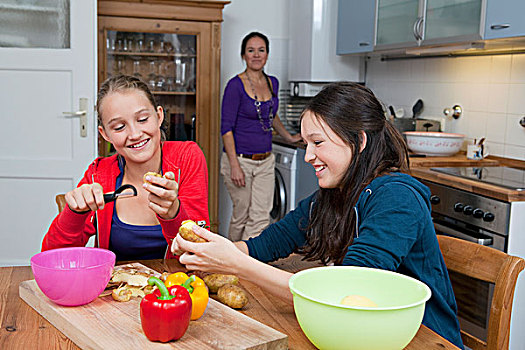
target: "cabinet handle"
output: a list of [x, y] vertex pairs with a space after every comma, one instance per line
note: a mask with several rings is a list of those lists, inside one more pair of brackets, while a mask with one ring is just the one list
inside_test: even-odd
[[418, 25], [417, 31], [418, 31], [419, 40], [423, 40], [423, 29], [424, 17], [421, 17], [419, 22]]
[[359, 46], [368, 46], [371, 44], [368, 42], [359, 42]]
[[422, 38], [422, 37], [419, 32], [420, 32], [421, 26], [422, 20], [423, 22], [423, 17], [418, 17], [415, 22], [413, 26], [413, 33], [416, 40], [421, 40]]
[[494, 30], [496, 30], [505, 29], [510, 27], [510, 24], [494, 24], [496, 25], [491, 25], [490, 28]]

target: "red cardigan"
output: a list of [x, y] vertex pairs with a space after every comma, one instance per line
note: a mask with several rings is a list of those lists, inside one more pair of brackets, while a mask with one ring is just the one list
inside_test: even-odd
[[[205, 158], [199, 146], [194, 142], [165, 141], [162, 147], [162, 168], [164, 173], [171, 171], [177, 176], [178, 168], [180, 168], [180, 186], [178, 195], [180, 202], [180, 207], [177, 216], [171, 220], [165, 220], [157, 216], [162, 228], [163, 234], [169, 246], [177, 233], [182, 221], [189, 219], [196, 221], [205, 221], [207, 225], [210, 225], [208, 209], [208, 174]], [[42, 251], [63, 247], [84, 246], [92, 235], [97, 235], [95, 246], [109, 249], [111, 225], [114, 206], [114, 201], [106, 204], [103, 210], [93, 211], [83, 214], [75, 213], [67, 206], [53, 221], [43, 240]], [[78, 186], [95, 182], [101, 184], [105, 193], [115, 191], [116, 180], [120, 172], [117, 155], [105, 158], [96, 158], [88, 168]], [[174, 257], [168, 249], [166, 253], [166, 258]]]

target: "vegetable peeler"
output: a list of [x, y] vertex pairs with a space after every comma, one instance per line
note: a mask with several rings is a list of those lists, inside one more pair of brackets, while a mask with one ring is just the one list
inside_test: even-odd
[[[107, 193], [103, 195], [104, 201], [106, 203], [114, 201], [118, 198], [121, 197], [137, 196], [137, 190], [133, 185], [129, 184], [125, 184], [118, 188], [118, 189], [111, 193]], [[127, 190], [131, 190], [134, 192], [123, 192]]]

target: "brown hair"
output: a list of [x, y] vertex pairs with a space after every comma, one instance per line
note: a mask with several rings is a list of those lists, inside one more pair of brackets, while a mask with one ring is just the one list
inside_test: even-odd
[[[347, 170], [338, 188], [320, 188], [312, 211], [307, 231], [307, 242], [302, 250], [308, 260], [320, 260], [326, 263], [330, 261], [341, 263], [355, 235], [357, 218], [354, 208], [362, 191], [374, 178], [390, 172], [408, 169], [408, 152], [406, 144], [402, 136], [387, 120], [382, 106], [371, 90], [357, 83], [339, 82], [327, 85], [308, 103], [301, 117], [309, 110], [316, 118], [321, 119], [351, 148], [352, 158]], [[367, 139], [365, 148], [359, 153], [363, 131]]]
[[[154, 96], [146, 83], [135, 77], [127, 75], [116, 75], [118, 76], [111, 77], [105, 80], [102, 84], [98, 92], [97, 97], [96, 107], [98, 124], [103, 127], [102, 119], [100, 110], [103, 99], [112, 92], [120, 92], [133, 89], [136, 89], [143, 92], [153, 107], [158, 107]], [[163, 142], [166, 138], [166, 117], [160, 127], [161, 131], [161, 139]]]

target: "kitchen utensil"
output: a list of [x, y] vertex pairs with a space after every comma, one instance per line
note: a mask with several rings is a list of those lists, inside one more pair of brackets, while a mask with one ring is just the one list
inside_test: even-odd
[[[298, 321], [304, 333], [315, 346], [321, 349], [402, 349], [410, 342], [419, 329], [423, 317], [426, 301], [431, 297], [431, 291], [425, 284], [413, 278], [394, 272], [372, 268], [348, 266], [333, 266], [307, 269], [293, 275], [288, 282], [293, 295], [294, 307]], [[342, 298], [351, 295], [364, 296], [376, 303], [378, 307], [349, 306], [341, 304]]]
[[394, 110], [393, 106], [390, 106], [388, 107], [391, 115], [392, 116], [395, 118], [396, 118], [396, 114]]
[[[441, 131], [441, 122], [437, 120], [425, 119], [420, 118], [416, 118], [416, 126], [414, 131], [432, 131], [437, 132]], [[408, 131], [410, 130], [405, 130]]]
[[409, 149], [416, 154], [424, 154], [428, 156], [450, 156], [456, 154], [460, 149], [463, 144], [463, 140], [466, 135], [460, 134], [438, 132], [408, 131], [404, 133]]
[[[121, 197], [125, 198], [126, 197], [137, 196], [137, 190], [133, 185], [129, 184], [125, 184], [118, 188], [118, 189], [111, 193], [107, 193], [103, 195], [105, 204], [106, 203], [111, 202], [116, 200], [116, 199]], [[127, 190], [132, 190], [132, 192], [126, 191], [128, 192], [123, 192]]]
[[418, 99], [412, 108], [412, 112], [413, 112], [412, 118], [416, 118], [421, 112], [423, 108], [423, 101], [420, 99]]
[[[204, 314], [198, 321], [192, 321], [187, 331], [178, 343], [163, 344], [149, 341], [141, 330], [139, 307], [141, 298], [132, 298], [127, 302], [117, 302], [110, 296], [101, 297], [86, 305], [72, 308], [57, 306], [43, 295], [33, 279], [21, 283], [19, 289], [20, 297], [80, 348], [98, 350], [124, 348], [151, 349], [172, 349], [176, 348], [197, 349], [286, 349], [288, 341], [287, 336], [211, 298]], [[149, 269], [138, 263], [129, 264], [129, 266], [138, 270]], [[250, 301], [256, 302], [255, 298]]]
[[116, 257], [114, 253], [105, 249], [85, 247], [74, 247], [49, 250], [36, 254], [30, 259], [32, 271], [38, 286], [46, 296], [56, 304], [66, 306], [77, 306], [87, 304], [94, 300], [105, 288], [111, 276], [115, 262]]

